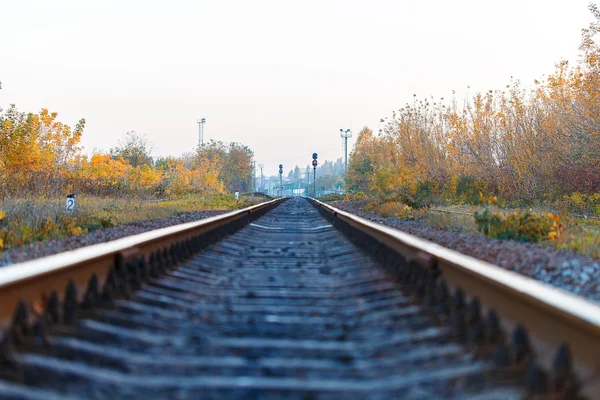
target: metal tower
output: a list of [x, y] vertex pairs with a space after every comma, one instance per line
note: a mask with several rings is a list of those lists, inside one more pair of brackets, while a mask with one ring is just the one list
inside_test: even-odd
[[206, 122], [206, 118], [202, 118], [197, 120], [199, 130], [198, 133], [198, 147], [200, 147], [203, 145], [204, 141], [204, 125]]
[[348, 138], [352, 137], [352, 134], [350, 129], [340, 129], [340, 135], [341, 137], [344, 141], [344, 147], [345, 161], [344, 165], [345, 169], [345, 172], [347, 172], [348, 158]]
[[261, 184], [260, 188], [261, 192], [264, 192], [264, 185], [263, 172], [264, 164], [259, 164], [259, 167], [261, 171], [260, 179]]

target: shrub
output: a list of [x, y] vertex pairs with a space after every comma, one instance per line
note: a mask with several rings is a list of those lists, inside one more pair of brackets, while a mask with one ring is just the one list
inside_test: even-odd
[[563, 210], [575, 213], [596, 216], [600, 216], [600, 193], [591, 194], [589, 195], [579, 192], [575, 192], [569, 195], [564, 195], [562, 200], [559, 205]]
[[425, 213], [425, 209], [421, 208], [422, 209], [416, 209], [416, 210], [411, 207], [407, 205], [403, 205], [405, 206], [400, 211], [395, 214], [395, 216], [401, 219], [408, 220], [415, 220], [418, 216], [423, 214]]
[[384, 217], [392, 217], [403, 210], [404, 206], [403, 204], [395, 202], [385, 202], [381, 204], [374, 203], [370, 203], [366, 208], [367, 212], [368, 211], [374, 212]]
[[587, 255], [596, 258], [600, 258], [600, 232], [596, 231], [592, 231], [590, 232], [585, 232], [578, 235], [572, 234], [562, 240], [563, 241], [556, 246], [559, 248], [568, 250]]
[[549, 241], [560, 238], [564, 228], [559, 215], [549, 213], [544, 215], [536, 215], [528, 211], [524, 212], [520, 211], [515, 212], [506, 216], [503, 216], [496, 212], [492, 212], [487, 208], [480, 212], [476, 212], [474, 216], [476, 224], [480, 232], [489, 237], [508, 240], [512, 240], [524, 242], [536, 242]]
[[461, 202], [469, 203], [473, 193], [482, 193], [487, 191], [486, 183], [484, 181], [478, 180], [470, 176], [462, 175], [456, 175], [452, 177], [450, 184], [450, 191], [449, 195], [455, 198]]
[[320, 197], [319, 200], [323, 201], [324, 202], [330, 202], [341, 201], [345, 199], [345, 196], [341, 194], [336, 193], [332, 193], [332, 194], [325, 195]]
[[[0, 253], [3, 250], [4, 246], [4, 241], [3, 237], [0, 237]], [[2, 221], [4, 218], [5, 213], [2, 211], [0, 211], [0, 228], [2, 224]]]
[[514, 211], [513, 213], [506, 215], [490, 210], [490, 205], [499, 205], [503, 206], [503, 201], [495, 196], [484, 196], [480, 193], [476, 194], [470, 193], [469, 200], [474, 204], [483, 207], [474, 214], [475, 222], [478, 230], [486, 236], [494, 238], [527, 242], [540, 242], [544, 241], [561, 240], [565, 227], [561, 220], [560, 215], [550, 213], [542, 214], [535, 214], [530, 211]]
[[364, 192], [360, 191], [359, 192], [346, 194], [344, 198], [344, 202], [362, 202], [368, 199]]
[[400, 204], [405, 205], [415, 209], [420, 209], [428, 206], [427, 202], [421, 200], [409, 194], [404, 191], [399, 191], [398, 193], [389, 196], [381, 201], [380, 200], [380, 204], [388, 202], [402, 203]]
[[406, 220], [415, 220], [417, 216], [424, 213], [426, 209], [416, 209], [405, 204], [398, 202], [389, 201], [391, 202], [377, 203], [371, 203], [367, 205], [366, 210], [369, 211], [374, 212], [382, 216], [387, 218], [391, 217], [395, 217]]
[[410, 199], [413, 204], [411, 207], [421, 208], [426, 207], [439, 202], [439, 198], [437, 191], [437, 185], [431, 181], [427, 180], [425, 181], [419, 181], [416, 186], [416, 189], [414, 198]]

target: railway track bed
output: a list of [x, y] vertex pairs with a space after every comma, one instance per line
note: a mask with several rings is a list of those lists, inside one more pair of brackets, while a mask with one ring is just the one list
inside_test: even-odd
[[[349, 221], [339, 221], [338, 215], [299, 197], [271, 205], [237, 222], [171, 243], [167, 250], [155, 247], [147, 251], [118, 251], [113, 266], [103, 274], [87, 276], [85, 286], [71, 281], [63, 291], [46, 291], [42, 297], [31, 296], [18, 304], [4, 333], [0, 350], [0, 398], [31, 399], [68, 398], [130, 398], [343, 399], [448, 398], [501, 399], [554, 394], [560, 398], [593, 398], [594, 385], [577, 374], [569, 345], [551, 349], [553, 366], [543, 367], [526, 324], [517, 324], [511, 332], [504, 327], [503, 314], [486, 307], [486, 302], [442, 278], [447, 274], [435, 257], [421, 252], [404, 257], [364, 232], [354, 232]], [[18, 280], [0, 282], [0, 292]]]

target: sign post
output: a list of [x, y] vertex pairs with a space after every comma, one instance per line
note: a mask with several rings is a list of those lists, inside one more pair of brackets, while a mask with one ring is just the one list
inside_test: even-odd
[[66, 211], [71, 212], [73, 212], [75, 209], [75, 195], [73, 194], [68, 194], [66, 200]]

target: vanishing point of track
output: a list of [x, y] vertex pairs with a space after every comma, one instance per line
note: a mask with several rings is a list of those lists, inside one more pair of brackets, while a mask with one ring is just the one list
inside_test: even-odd
[[0, 319], [5, 327], [0, 344], [0, 398], [30, 399], [71, 398], [133, 398], [338, 399], [455, 398], [497, 399], [554, 396], [558, 398], [596, 398], [600, 363], [600, 306], [393, 230], [379, 226], [313, 200], [295, 198], [274, 201], [206, 221], [170, 228], [0, 270]]

